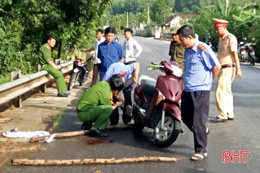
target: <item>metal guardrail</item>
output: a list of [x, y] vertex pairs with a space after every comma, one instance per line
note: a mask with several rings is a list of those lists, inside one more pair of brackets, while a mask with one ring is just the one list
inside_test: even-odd
[[[28, 75], [24, 75], [19, 79], [0, 85], [0, 105], [7, 102], [17, 98], [21, 96], [27, 92], [33, 89], [47, 84], [47, 82], [51, 81], [53, 78], [53, 77], [49, 75], [47, 71], [44, 70], [33, 74]], [[74, 62], [70, 61], [63, 64], [60, 64], [61, 68], [61, 72], [64, 74], [69, 73], [73, 68], [73, 63]]]

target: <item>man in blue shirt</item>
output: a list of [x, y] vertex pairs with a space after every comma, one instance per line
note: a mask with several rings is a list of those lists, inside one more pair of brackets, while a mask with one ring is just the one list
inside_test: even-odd
[[105, 41], [98, 46], [98, 57], [101, 61], [100, 78], [102, 79], [104, 76], [107, 70], [112, 63], [119, 62], [124, 62], [124, 58], [123, 49], [121, 45], [118, 42], [114, 41], [115, 33], [115, 28], [113, 28], [109, 27], [105, 29], [105, 35], [106, 41]]
[[[138, 82], [138, 76], [140, 68], [140, 64], [137, 62], [129, 64], [127, 64], [127, 65], [121, 62], [116, 62], [118, 63], [113, 63], [108, 69], [105, 74], [103, 79], [104, 81], [108, 81], [112, 76], [116, 74], [120, 74], [123, 75], [123, 78], [125, 82], [125, 86], [123, 90], [125, 100], [124, 104], [123, 115], [123, 122], [126, 124], [131, 121], [131, 119], [128, 115], [125, 108], [129, 105], [133, 106], [132, 105], [131, 94], [133, 86], [133, 84]], [[112, 125], [117, 125], [119, 120], [119, 115], [118, 110], [114, 110], [110, 117], [111, 126]]]
[[185, 49], [184, 60], [184, 65], [185, 69], [184, 74], [184, 81], [185, 89], [182, 94], [182, 101], [181, 105], [182, 119], [185, 124], [194, 134], [195, 154], [191, 156], [191, 160], [195, 161], [200, 160], [207, 158], [207, 153], [206, 149], [207, 143], [207, 136], [208, 130], [206, 126], [206, 122], [208, 117], [209, 109], [209, 102], [211, 85], [213, 80], [217, 77], [221, 67], [218, 60], [216, 56], [210, 47], [200, 41], [196, 40], [195, 36], [195, 32], [192, 27], [188, 25], [185, 25], [178, 29], [177, 33], [179, 36], [182, 45]]
[[111, 65], [106, 72], [103, 79], [104, 81], [108, 81], [114, 74], [119, 74], [126, 73], [122, 75], [124, 76], [124, 81], [126, 81], [131, 78], [133, 78], [133, 80], [136, 84], [138, 81], [138, 77], [140, 66], [140, 64], [136, 62], [136, 63], [129, 64], [127, 65], [121, 62], [117, 62], [112, 64]]

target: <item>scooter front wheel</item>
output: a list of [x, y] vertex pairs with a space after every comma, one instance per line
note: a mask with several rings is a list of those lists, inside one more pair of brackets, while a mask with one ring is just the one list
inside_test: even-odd
[[179, 121], [174, 117], [170, 114], [166, 112], [165, 117], [164, 123], [164, 127], [162, 129], [161, 124], [162, 124], [161, 119], [160, 119], [155, 122], [154, 133], [154, 140], [157, 146], [164, 148], [169, 146], [176, 141], [177, 138], [179, 134], [180, 121]]

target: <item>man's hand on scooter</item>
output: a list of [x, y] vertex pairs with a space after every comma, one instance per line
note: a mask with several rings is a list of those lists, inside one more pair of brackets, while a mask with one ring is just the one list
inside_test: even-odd
[[122, 105], [124, 104], [123, 101], [119, 101], [117, 102], [112, 106], [113, 110], [117, 108], [118, 107], [124, 106]]
[[134, 76], [133, 79], [134, 83], [136, 83], [137, 85], [138, 81], [138, 76]]

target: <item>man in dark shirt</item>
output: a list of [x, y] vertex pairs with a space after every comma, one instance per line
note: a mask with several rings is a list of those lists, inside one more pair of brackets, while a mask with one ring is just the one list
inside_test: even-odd
[[104, 43], [99, 44], [98, 51], [98, 57], [101, 61], [100, 78], [102, 79], [104, 76], [107, 70], [112, 63], [119, 62], [124, 62], [124, 57], [122, 45], [115, 41], [114, 42], [115, 32], [115, 28], [114, 28], [109, 27], [105, 29], [105, 35], [106, 41], [102, 42]]
[[185, 50], [182, 46], [180, 42], [178, 34], [175, 33], [177, 32], [172, 32], [172, 36], [173, 40], [170, 45], [169, 54], [171, 57], [170, 61], [176, 61], [183, 70], [184, 68], [184, 64], [183, 59]]

